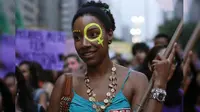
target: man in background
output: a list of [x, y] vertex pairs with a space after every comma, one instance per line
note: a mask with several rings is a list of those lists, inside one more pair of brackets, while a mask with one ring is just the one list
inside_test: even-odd
[[138, 67], [143, 64], [144, 60], [146, 57], [149, 51], [149, 47], [144, 43], [135, 43], [132, 48], [132, 54], [134, 58], [133, 59], [132, 64], [134, 61], [134, 66], [132, 66], [132, 69], [137, 70], [138, 70]]
[[79, 55], [74, 54], [71, 54], [67, 55], [64, 59], [64, 71], [65, 73], [77, 71], [79, 68], [80, 70], [81, 65], [81, 61], [79, 57], [77, 56]]
[[168, 45], [170, 41], [170, 37], [166, 34], [162, 33], [160, 33], [156, 35], [154, 39], [154, 44], [155, 46], [162, 45]]

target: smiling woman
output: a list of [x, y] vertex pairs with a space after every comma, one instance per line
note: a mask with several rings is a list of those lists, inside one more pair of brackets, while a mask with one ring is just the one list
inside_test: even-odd
[[[135, 108], [140, 101], [144, 93], [147, 88], [148, 81], [144, 74], [130, 70], [117, 64], [113, 63], [109, 57], [109, 52], [108, 54], [109, 46], [112, 42], [113, 36], [113, 32], [115, 29], [115, 22], [108, 5], [102, 2], [98, 2], [90, 1], [83, 5], [77, 12], [74, 17], [72, 21], [72, 29], [74, 40], [75, 49], [80, 57], [85, 63], [87, 66], [87, 70], [81, 76], [74, 72], [72, 75], [72, 87], [66, 85], [68, 82], [66, 77], [71, 74], [63, 75], [58, 78], [54, 87], [52, 94], [48, 111], [51, 112], [60, 112], [60, 102], [64, 95], [66, 89], [68, 93], [73, 89], [73, 95], [72, 99], [70, 103], [66, 101], [65, 103], [62, 102], [63, 106], [69, 106], [68, 110], [63, 111], [78, 112], [103, 112], [124, 111], [129, 112]], [[160, 94], [165, 93], [166, 83], [166, 78], [168, 75], [169, 65], [172, 59], [166, 59], [161, 56], [160, 55], [158, 60], [156, 60], [155, 66], [155, 70], [159, 75], [155, 77], [154, 91], [156, 91], [151, 94], [155, 94], [157, 90], [161, 90]], [[162, 102], [164, 101], [156, 99], [157, 97], [149, 100], [147, 108], [145, 108], [145, 111], [152, 112], [161, 112]], [[87, 36], [84, 32], [85, 28], [90, 24], [95, 24], [94, 26], [88, 27]], [[98, 35], [100, 39], [101, 38], [103, 46], [98, 42]], [[173, 57], [174, 55], [174, 48], [170, 56]], [[85, 36], [90, 37], [96, 41], [92, 41]], [[102, 30], [102, 35], [101, 35], [100, 27]]]

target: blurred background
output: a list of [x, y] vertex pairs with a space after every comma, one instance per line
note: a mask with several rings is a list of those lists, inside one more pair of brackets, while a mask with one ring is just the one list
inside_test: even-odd
[[[192, 23], [195, 23], [200, 18], [198, 13], [200, 9], [199, 8], [199, 0], [147, 0], [149, 1], [142, 0], [138, 1], [134, 0], [102, 0], [110, 5], [111, 11], [114, 16], [116, 23], [116, 31], [114, 32], [114, 36], [116, 41], [120, 41], [127, 42], [127, 44], [130, 44], [138, 42], [146, 42], [149, 46], [153, 46], [153, 41], [152, 40], [158, 32], [167, 33], [171, 36], [179, 21], [183, 16], [186, 23], [191, 23], [190, 25], [186, 25], [186, 29], [192, 27]], [[18, 27], [22, 27], [28, 29], [43, 29], [53, 31], [62, 31], [66, 32], [66, 39], [72, 39], [71, 27], [71, 23], [73, 16], [77, 10], [81, 5], [88, 0], [25, 0], [1, 0], [0, 3], [1, 7], [1, 11], [0, 16], [1, 22], [0, 27], [2, 32], [11, 34], [15, 34], [15, 29]], [[16, 26], [14, 25], [16, 21]]]
[[[49, 82], [53, 85], [58, 76], [59, 76], [64, 72], [79, 69], [84, 69], [84, 63], [79, 60], [74, 47], [74, 41], [72, 36], [71, 27], [72, 18], [81, 5], [92, 0], [0, 0], [0, 77], [3, 78], [10, 72], [15, 72], [15, 66], [19, 66], [21, 71], [28, 69], [22, 65], [27, 65], [30, 69], [32, 66], [35, 71], [41, 71], [36, 75], [38, 78], [37, 82], [40, 88], [44, 87], [46, 89], [45, 83]], [[143, 63], [144, 59], [148, 53], [155, 45], [155, 39], [158, 37], [172, 37], [181, 19], [183, 18], [184, 24], [183, 32], [178, 42], [179, 49], [177, 51], [182, 55], [184, 49], [190, 37], [200, 18], [200, 0], [100, 0], [101, 1], [109, 4], [111, 12], [114, 17], [116, 25], [116, 29], [114, 33], [114, 40], [110, 46], [109, 53], [111, 59], [115, 62], [127, 67], [137, 70], [138, 66]], [[195, 70], [199, 74], [200, 68], [200, 43], [199, 38], [193, 50], [192, 62], [195, 66]], [[200, 85], [200, 74], [194, 77]], [[137, 56], [137, 51], [146, 53], [144, 56], [141, 54]], [[197, 104], [200, 105], [200, 96]], [[49, 95], [52, 91], [48, 91]], [[42, 106], [46, 108], [46, 104]], [[33, 76], [33, 73], [28, 74]], [[93, 0], [98, 2], [99, 0]]]

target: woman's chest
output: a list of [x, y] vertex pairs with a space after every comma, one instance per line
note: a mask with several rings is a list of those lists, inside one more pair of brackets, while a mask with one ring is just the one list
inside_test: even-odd
[[[90, 87], [87, 87], [86, 83], [83, 81], [79, 81], [79, 83], [74, 86], [73, 87], [74, 90], [76, 94], [87, 100], [91, 100], [89, 98], [94, 95], [95, 97], [95, 101], [101, 102], [105, 102], [103, 101], [108, 98], [108, 96], [114, 95], [115, 97], [120, 91], [122, 94], [131, 105], [133, 94], [131, 87], [129, 87], [128, 83], [124, 85], [124, 86], [122, 89], [123, 81], [122, 79], [118, 79], [117, 84], [117, 86], [115, 92], [112, 91], [110, 85], [111, 84], [110, 81], [99, 81], [101, 82], [96, 81], [90, 84]], [[89, 92], [89, 91], [92, 91], [90, 95]]]

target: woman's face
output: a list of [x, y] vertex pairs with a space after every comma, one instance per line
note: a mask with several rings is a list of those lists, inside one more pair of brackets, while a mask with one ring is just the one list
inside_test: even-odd
[[[88, 15], [83, 15], [85, 16], [78, 17], [75, 21], [73, 27], [73, 34], [75, 46], [77, 52], [81, 58], [86, 64], [90, 66], [95, 65], [102, 62], [104, 58], [102, 58], [108, 56], [108, 40], [112, 40], [112, 36], [113, 32], [114, 31], [106, 32], [104, 27], [100, 20], [98, 19], [94, 16]], [[94, 23], [99, 25], [101, 27], [102, 31], [102, 35], [101, 37], [103, 41], [102, 44], [99, 44], [98, 41], [91, 41], [85, 38], [84, 33], [84, 29], [89, 23]], [[94, 39], [98, 37], [100, 33], [100, 29], [96, 26], [90, 26], [86, 32], [87, 37], [91, 39]], [[75, 30], [79, 32], [74, 32]]]
[[23, 75], [26, 81], [27, 80], [28, 80], [30, 76], [29, 66], [26, 64], [22, 64], [19, 68]]
[[5, 83], [9, 89], [12, 94], [12, 96], [15, 96], [17, 92], [17, 85], [16, 78], [14, 77], [8, 77], [5, 79]]

